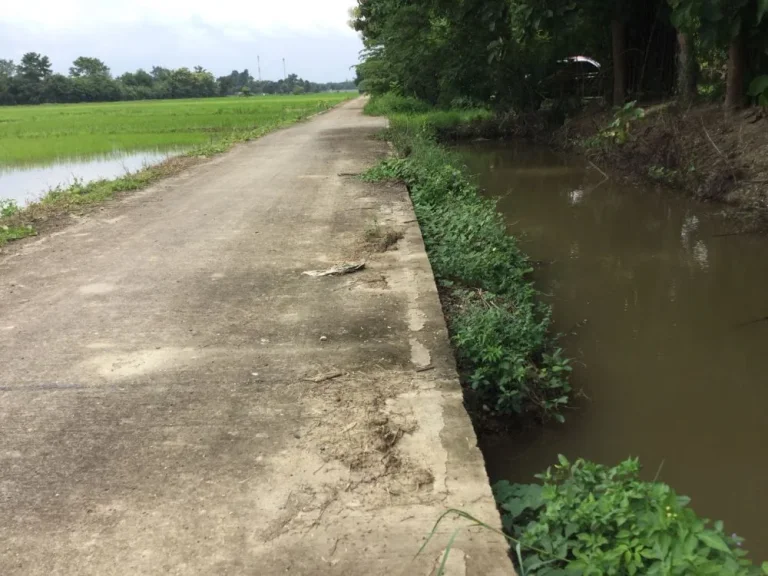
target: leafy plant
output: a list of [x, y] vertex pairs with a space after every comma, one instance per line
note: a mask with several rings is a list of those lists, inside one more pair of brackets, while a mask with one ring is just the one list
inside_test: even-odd
[[648, 177], [653, 180], [665, 184], [673, 185], [680, 179], [680, 174], [678, 170], [667, 168], [663, 166], [653, 165], [648, 167]]
[[757, 101], [757, 102], [761, 107], [768, 108], [768, 75], [762, 75], [753, 79], [749, 87], [748, 94]]
[[383, 95], [374, 97], [369, 100], [365, 107], [364, 112], [369, 115], [386, 115], [399, 113], [410, 114], [419, 114], [427, 112], [430, 108], [428, 104], [415, 98], [403, 96], [390, 92]]
[[528, 258], [520, 251], [515, 239], [507, 234], [506, 226], [493, 201], [483, 198], [461, 169], [457, 158], [437, 145], [432, 136], [432, 125], [430, 117], [419, 120], [397, 117], [391, 124], [390, 136], [405, 158], [391, 158], [370, 170], [363, 178], [370, 180], [397, 179], [405, 181], [409, 187], [434, 272], [443, 289], [442, 293], [452, 340], [456, 347], [463, 383], [474, 392], [476, 399], [492, 411], [502, 414], [533, 414], [539, 417], [563, 420], [562, 409], [567, 405], [571, 390], [568, 378], [571, 368], [549, 333], [551, 313], [549, 307], [537, 301], [536, 292], [528, 277], [532, 270]]
[[15, 200], [9, 199], [0, 199], [0, 218], [5, 218], [10, 217], [19, 213], [20, 209], [18, 205]]
[[16, 240], [35, 235], [35, 231], [31, 225], [18, 226], [0, 225], [0, 246], [2, 246], [9, 241]]
[[629, 138], [632, 123], [645, 117], [645, 110], [636, 106], [636, 101], [632, 101], [627, 103], [623, 106], [616, 109], [613, 120], [609, 126], [602, 132], [602, 136], [613, 141], [617, 144], [624, 144]]
[[522, 571], [543, 576], [581, 575], [588, 576], [616, 575], [681, 576], [745, 576], [768, 574], [768, 562], [758, 568], [745, 558], [747, 554], [741, 547], [742, 539], [725, 533], [723, 523], [700, 519], [688, 505], [691, 499], [676, 494], [668, 485], [658, 482], [646, 482], [639, 479], [640, 466], [637, 459], [630, 459], [612, 468], [579, 459], [572, 464], [561, 455], [558, 464], [537, 477], [543, 484], [517, 485], [502, 481], [494, 486], [494, 494], [503, 512], [503, 524], [512, 539], [519, 540], [523, 550], [533, 551], [522, 560]]

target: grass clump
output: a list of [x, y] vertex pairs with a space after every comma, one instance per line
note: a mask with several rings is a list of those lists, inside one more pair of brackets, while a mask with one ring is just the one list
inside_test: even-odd
[[367, 180], [398, 179], [408, 184], [433, 269], [441, 288], [451, 336], [456, 348], [463, 380], [478, 401], [492, 411], [501, 414], [533, 414], [538, 417], [563, 420], [562, 410], [567, 404], [571, 390], [568, 377], [571, 367], [549, 333], [551, 312], [549, 307], [537, 300], [537, 294], [528, 277], [532, 270], [528, 258], [520, 250], [515, 239], [507, 234], [506, 226], [493, 201], [483, 198], [461, 169], [458, 158], [437, 145], [430, 129], [404, 130], [410, 123], [392, 123], [391, 134], [399, 150], [408, 156], [388, 159], [364, 175]]
[[676, 494], [666, 483], [642, 481], [639, 477], [640, 467], [638, 459], [630, 459], [612, 468], [580, 459], [573, 463], [560, 456], [558, 465], [537, 476], [541, 484], [515, 485], [503, 481], [494, 486], [494, 494], [502, 510], [504, 528], [524, 554], [518, 557], [520, 574], [543, 576], [583, 575], [650, 576], [755, 576], [768, 574], [768, 562], [759, 568], [746, 559], [747, 553], [741, 547], [743, 540], [735, 535], [726, 534], [722, 523], [700, 519], [688, 505], [691, 499]]

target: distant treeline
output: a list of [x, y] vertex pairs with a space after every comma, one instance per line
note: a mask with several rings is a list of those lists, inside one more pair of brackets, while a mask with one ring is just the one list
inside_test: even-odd
[[185, 98], [262, 94], [297, 94], [356, 89], [353, 81], [343, 82], [317, 83], [304, 80], [293, 74], [279, 81], [254, 80], [247, 69], [217, 78], [210, 72], [199, 66], [191, 70], [187, 68], [169, 69], [157, 66], [148, 72], [142, 69], [113, 77], [107, 65], [97, 58], [79, 57], [73, 63], [67, 75], [53, 73], [50, 59], [46, 56], [32, 52], [24, 55], [18, 65], [11, 60], [0, 59], [0, 105], [58, 103], [97, 102], [132, 100]]

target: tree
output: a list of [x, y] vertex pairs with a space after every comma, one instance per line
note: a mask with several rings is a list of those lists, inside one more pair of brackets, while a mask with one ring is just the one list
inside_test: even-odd
[[222, 76], [217, 79], [218, 89], [219, 95], [223, 96], [227, 96], [233, 94], [235, 87], [235, 83], [234, 79], [230, 76]]
[[164, 81], [168, 80], [171, 74], [171, 70], [163, 67], [153, 66], [151, 71], [151, 75], [155, 81]]
[[0, 59], [0, 77], [9, 78], [14, 76], [16, 72], [16, 66], [12, 60]]
[[745, 58], [744, 39], [741, 31], [739, 30], [732, 39], [729, 47], [726, 83], [726, 89], [725, 108], [728, 113], [742, 107], [746, 99], [745, 87], [745, 69], [746, 65]]
[[126, 72], [117, 79], [126, 86], [145, 87], [149, 88], [152, 87], [154, 80], [152, 76], [143, 69], [138, 69], [135, 73]]
[[0, 60], [0, 105], [29, 104], [67, 102], [92, 102], [173, 98], [193, 98], [237, 94], [248, 95], [255, 91], [262, 93], [304, 93], [315, 92], [337, 86], [349, 87], [350, 83], [316, 84], [300, 78], [295, 74], [276, 82], [266, 80], [255, 82], [247, 69], [242, 71], [233, 70], [230, 75], [217, 79], [203, 67], [170, 69], [157, 66], [153, 67], [150, 73], [142, 69], [125, 73], [113, 79], [106, 64], [97, 58], [81, 57], [76, 59], [70, 69], [70, 75], [52, 74], [49, 58], [36, 53], [27, 53], [17, 68], [11, 60]]
[[693, 102], [697, 93], [697, 66], [694, 45], [694, 40], [691, 34], [683, 30], [678, 30], [677, 37], [678, 48], [677, 57], [676, 84], [678, 97], [683, 105], [687, 105]]
[[61, 74], [54, 74], [45, 80], [41, 96], [41, 100], [50, 103], [65, 103], [78, 101], [78, 99], [71, 79]]
[[17, 74], [26, 81], [35, 83], [40, 82], [45, 78], [51, 75], [52, 71], [51, 67], [51, 63], [48, 57], [34, 52], [24, 54], [17, 68]]
[[[681, 103], [685, 105], [692, 103], [697, 93], [698, 68], [697, 64], [694, 39], [699, 21], [693, 12], [694, 8], [690, 0], [668, 0], [672, 13], [670, 19], [677, 32], [676, 92]], [[701, 0], [693, 0], [697, 3]]]
[[216, 81], [212, 74], [200, 66], [196, 66], [193, 73], [195, 88], [195, 97], [209, 97], [217, 95], [217, 88]]
[[82, 56], [73, 61], [73, 66], [69, 68], [70, 76], [75, 77], [93, 77], [97, 76], [110, 77], [110, 70], [106, 65], [106, 64], [97, 58], [84, 57]]
[[[672, 18], [673, 22], [678, 29], [698, 36], [704, 46], [710, 49], [728, 49], [725, 107], [729, 113], [743, 106], [749, 81], [764, 71], [765, 63], [764, 58], [768, 45], [768, 0], [667, 0], [673, 9]], [[692, 62], [693, 54], [687, 60]]]
[[613, 102], [614, 106], [623, 106], [626, 100], [627, 78], [627, 53], [626, 26], [619, 13], [611, 20], [612, 42], [613, 76]]

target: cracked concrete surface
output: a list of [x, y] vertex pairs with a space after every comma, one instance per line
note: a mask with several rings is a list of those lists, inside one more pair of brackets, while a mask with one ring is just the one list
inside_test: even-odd
[[[388, 151], [386, 145], [371, 138], [383, 125], [380, 119], [363, 117], [359, 99], [307, 122], [267, 136], [105, 208], [58, 233], [20, 244], [0, 259], [0, 574], [10, 575], [271, 574], [431, 574], [456, 524], [447, 522], [421, 557], [412, 558], [445, 508], [462, 508], [498, 526], [484, 465], [462, 399], [434, 282], [406, 190], [397, 185], [369, 185], [343, 174], [360, 173]], [[486, 532], [465, 531], [457, 540], [447, 573], [493, 576], [513, 573], [502, 539]], [[309, 278], [301, 273], [348, 261], [365, 252], [364, 232], [373, 220], [402, 233], [402, 239], [387, 252], [367, 254], [366, 270], [338, 278]]]

